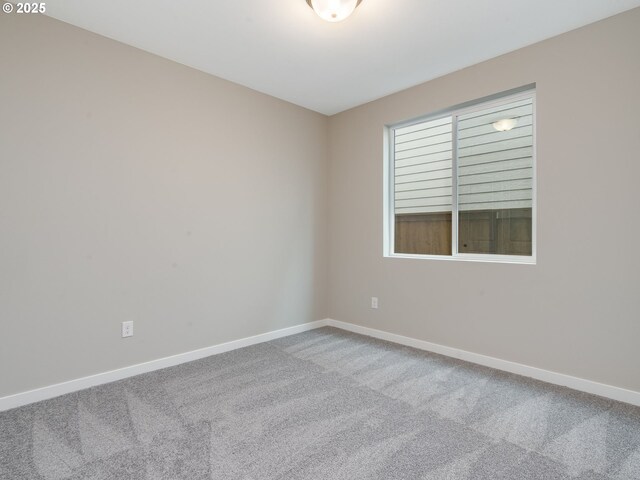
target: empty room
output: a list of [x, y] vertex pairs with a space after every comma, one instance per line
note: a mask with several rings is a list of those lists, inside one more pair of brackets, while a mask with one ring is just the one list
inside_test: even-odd
[[634, 249], [640, 233], [640, 0], [192, 0], [188, 1], [60, 0], [25, 3], [3, 0], [0, 16], [0, 480], [640, 480], [640, 257]]

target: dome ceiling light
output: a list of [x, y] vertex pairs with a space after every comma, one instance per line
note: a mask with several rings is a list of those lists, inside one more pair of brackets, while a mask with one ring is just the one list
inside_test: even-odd
[[497, 121], [492, 124], [495, 130], [502, 132], [512, 130], [518, 124], [518, 120], [515, 118], [508, 118], [502, 119]]
[[329, 22], [339, 22], [345, 19], [351, 15], [362, 0], [305, 0], [320, 18]]

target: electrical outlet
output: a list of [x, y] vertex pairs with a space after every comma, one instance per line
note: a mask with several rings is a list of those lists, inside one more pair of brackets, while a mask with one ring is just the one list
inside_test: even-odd
[[122, 322], [122, 337], [124, 338], [133, 336], [133, 321], [125, 321], [127, 322]]
[[378, 309], [378, 297], [371, 297], [371, 308], [374, 309]]

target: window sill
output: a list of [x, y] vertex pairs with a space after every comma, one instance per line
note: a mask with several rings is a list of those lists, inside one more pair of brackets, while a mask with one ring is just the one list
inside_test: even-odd
[[517, 256], [493, 255], [458, 254], [454, 256], [444, 255], [403, 254], [391, 253], [393, 254], [384, 254], [385, 258], [413, 259], [424, 260], [436, 260], [443, 261], [493, 263], [519, 264], [526, 265], [536, 265], [536, 260], [535, 256]]

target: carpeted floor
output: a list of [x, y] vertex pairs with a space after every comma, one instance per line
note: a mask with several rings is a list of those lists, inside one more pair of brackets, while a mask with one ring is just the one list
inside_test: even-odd
[[380, 479], [467, 480], [640, 479], [640, 409], [467, 363], [328, 328], [323, 328], [61, 397], [0, 414], [0, 478], [15, 480], [62, 479], [130, 480], [271, 479]]

